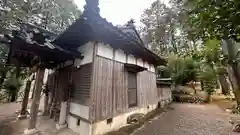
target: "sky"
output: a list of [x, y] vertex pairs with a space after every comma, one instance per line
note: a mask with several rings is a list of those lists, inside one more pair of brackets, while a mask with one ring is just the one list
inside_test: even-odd
[[[100, 13], [102, 17], [107, 19], [108, 21], [113, 23], [115, 25], [122, 25], [124, 24], [132, 18], [136, 21], [136, 25], [140, 25], [140, 19], [141, 15], [146, 8], [150, 7], [150, 5], [156, 0], [99, 0]], [[85, 0], [74, 0], [75, 2], [82, 11], [83, 11], [83, 7], [85, 4]], [[163, 0], [166, 1], [168, 0]]]

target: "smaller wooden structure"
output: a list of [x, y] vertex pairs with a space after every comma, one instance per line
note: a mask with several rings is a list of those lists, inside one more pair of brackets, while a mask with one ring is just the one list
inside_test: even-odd
[[160, 103], [159, 101], [161, 107], [162, 107], [172, 102], [172, 79], [170, 78], [157, 78], [157, 95], [160, 99]]
[[[65, 50], [58, 46], [51, 43], [51, 40], [55, 38], [56, 35], [36, 26], [31, 24], [19, 23], [19, 30], [13, 30], [11, 34], [4, 35], [4, 40], [1, 41], [8, 45], [10, 49], [7, 62], [10, 64], [14, 64], [17, 66], [23, 66], [31, 68], [31, 72], [37, 72], [36, 82], [33, 99], [32, 105], [30, 111], [30, 118], [29, 123], [28, 130], [26, 130], [26, 134], [32, 134], [37, 132], [36, 127], [36, 122], [39, 105], [40, 95], [42, 90], [44, 71], [47, 68], [53, 68], [62, 63], [68, 60], [73, 60], [76, 58], [82, 59], [81, 53], [76, 53], [73, 51], [69, 51]], [[23, 102], [27, 103], [26, 98]]]
[[[125, 26], [119, 27], [114, 26], [99, 15], [98, 0], [90, 0], [86, 2], [85, 9], [81, 17], [72, 25], [52, 42], [53, 43], [68, 51], [77, 51], [82, 54], [83, 58], [81, 59], [76, 58], [73, 62], [68, 60], [63, 64], [58, 64], [49, 77], [47, 86], [50, 92], [50, 95], [54, 95], [55, 99], [60, 107], [51, 107], [54, 108], [59, 108], [60, 115], [59, 120], [59, 124], [66, 122], [68, 127], [79, 134], [92, 135], [101, 134], [118, 128], [127, 123], [127, 117], [133, 113], [146, 113], [151, 111], [156, 108], [159, 102], [161, 102], [161, 95], [157, 96], [157, 89], [155, 67], [160, 64], [164, 63], [164, 60], [146, 48], [145, 47], [139, 35], [133, 25], [129, 24]], [[70, 89], [70, 100], [61, 100], [57, 98], [60, 96]], [[62, 109], [62, 106], [67, 106], [67, 110]]]

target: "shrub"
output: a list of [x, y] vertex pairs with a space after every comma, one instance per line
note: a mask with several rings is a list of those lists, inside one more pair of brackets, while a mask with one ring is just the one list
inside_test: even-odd
[[159, 66], [157, 69], [158, 74], [162, 77], [160, 78], [170, 78], [171, 77], [171, 73], [170, 70], [167, 66]]
[[21, 86], [21, 81], [14, 76], [14, 74], [13, 74], [8, 78], [6, 79], [3, 85], [3, 87], [5, 90], [5, 94], [8, 95], [8, 101], [11, 101], [12, 102], [16, 100], [17, 94]]
[[203, 86], [202, 87], [205, 92], [206, 90], [207, 95], [206, 102], [209, 102], [211, 100], [211, 96], [215, 90], [216, 82], [215, 77], [216, 79], [216, 75], [212, 67], [206, 65], [206, 67], [205, 65], [201, 73], [200, 77], [202, 81]]
[[198, 67], [199, 67], [197, 62], [195, 61], [190, 57], [184, 57], [174, 56], [170, 56], [168, 60], [168, 64], [169, 72], [171, 73], [171, 77], [175, 85], [183, 85], [191, 81], [195, 81], [197, 80], [198, 72]]

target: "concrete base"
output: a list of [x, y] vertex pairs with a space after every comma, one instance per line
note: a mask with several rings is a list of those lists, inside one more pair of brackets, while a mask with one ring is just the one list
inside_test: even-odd
[[20, 120], [27, 119], [27, 114], [23, 115], [19, 114], [17, 118], [17, 120]]
[[[155, 104], [150, 104], [147, 106], [140, 108], [140, 107], [132, 110], [129, 112], [124, 113], [119, 115], [115, 117], [113, 117], [113, 119], [112, 123], [108, 124], [107, 124], [106, 120], [100, 121], [93, 124], [92, 125], [92, 135], [98, 135], [103, 134], [110, 131], [116, 130], [127, 124], [127, 118], [133, 114], [137, 113], [146, 114], [150, 112], [159, 106], [158, 105], [157, 103]], [[164, 99], [160, 101], [160, 106], [163, 108], [167, 106], [171, 100], [172, 99]], [[88, 135], [90, 134], [85, 134]], [[74, 120], [73, 122], [75, 122]], [[81, 124], [80, 125], [81, 127]]]
[[92, 125], [92, 135], [99, 135], [107, 133], [107, 132], [116, 130], [126, 125], [127, 125], [127, 121], [128, 117], [132, 115], [133, 114], [138, 113], [143, 114], [147, 114], [147, 113], [152, 111], [153, 110], [157, 107], [157, 104], [148, 104], [150, 105], [140, 108], [141, 107], [137, 108], [136, 108], [132, 110], [129, 112], [124, 113], [119, 115], [115, 117], [113, 117], [113, 119], [112, 123], [108, 124], [107, 125], [106, 119], [102, 121], [97, 122]]
[[27, 129], [24, 131], [24, 135], [39, 135], [39, 131], [35, 128], [33, 129]]
[[56, 124], [56, 128], [59, 130], [67, 127], [67, 124], [62, 124], [64, 125], [60, 124]]

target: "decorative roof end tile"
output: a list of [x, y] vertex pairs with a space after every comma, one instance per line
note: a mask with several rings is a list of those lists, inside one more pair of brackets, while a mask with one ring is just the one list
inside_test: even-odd
[[99, 0], [84, 0], [86, 1], [86, 5], [84, 7], [84, 12], [88, 14], [89, 15], [95, 15], [93, 14], [98, 15], [100, 15]]

